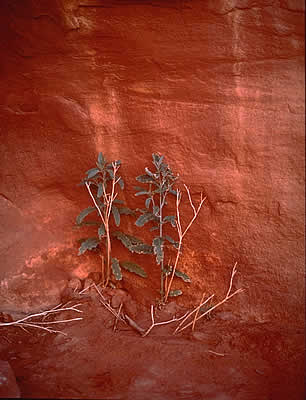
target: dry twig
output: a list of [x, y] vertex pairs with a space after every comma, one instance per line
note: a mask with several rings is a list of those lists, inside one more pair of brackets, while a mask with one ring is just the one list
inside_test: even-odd
[[[82, 304], [77, 304], [73, 306], [69, 307], [63, 307], [61, 303], [55, 307], [49, 310], [44, 311], [39, 313], [31, 314], [23, 318], [18, 320], [5, 323], [0, 323], [0, 327], [11, 326], [17, 326], [28, 332], [25, 327], [30, 327], [47, 331], [50, 333], [59, 333], [65, 335], [67, 334], [63, 332], [58, 330], [51, 329], [48, 325], [54, 324], [58, 324], [76, 321], [84, 319], [80, 317], [78, 318], [73, 318], [54, 321], [49, 322], [43, 320], [48, 316], [59, 312], [70, 311], [74, 311], [80, 313], [84, 312], [76, 308]], [[33, 318], [39, 318], [42, 317], [43, 321], [32, 321]]]
[[126, 323], [125, 319], [121, 316], [120, 315], [120, 311], [119, 313], [112, 307], [111, 306], [107, 301], [95, 283], [94, 282], [93, 286], [97, 292], [99, 294], [100, 298], [99, 300], [102, 305], [115, 316], [115, 318], [125, 323]]
[[180, 210], [181, 192], [177, 189], [176, 206], [176, 226], [179, 239], [177, 248], [177, 252], [175, 261], [171, 275], [169, 283], [166, 289], [165, 302], [167, 301], [170, 291], [178, 263], [181, 253], [182, 243], [185, 236], [190, 228], [197, 217], [206, 198], [202, 193], [198, 207], [196, 209], [193, 203], [189, 188], [185, 184], [184, 186], [187, 193], [189, 202], [191, 207], [193, 211], [193, 216], [185, 229], [183, 230], [181, 225], [180, 214]]
[[[174, 334], [182, 331], [191, 325], [192, 325], [197, 321], [224, 303], [237, 294], [238, 294], [244, 291], [244, 289], [240, 288], [235, 291], [231, 294], [230, 293], [232, 289], [233, 279], [237, 271], [236, 266], [237, 266], [237, 262], [236, 262], [232, 270], [232, 272], [230, 280], [229, 288], [224, 299], [213, 306], [203, 313], [193, 321], [190, 322], [182, 328], [178, 329], [179, 327], [175, 330]], [[188, 314], [185, 320], [186, 320], [200, 307], [197, 307], [197, 308]], [[206, 302], [215, 295], [213, 295], [204, 302]], [[203, 304], [199, 306], [201, 307]]]
[[154, 308], [152, 304], [151, 307], [151, 317], [152, 323], [150, 327], [142, 335], [142, 337], [144, 337], [148, 335], [155, 326], [163, 325], [178, 321], [179, 321], [185, 317], [186, 316], [186, 312], [182, 317], [178, 318], [174, 317], [170, 320], [156, 323], [154, 319]]

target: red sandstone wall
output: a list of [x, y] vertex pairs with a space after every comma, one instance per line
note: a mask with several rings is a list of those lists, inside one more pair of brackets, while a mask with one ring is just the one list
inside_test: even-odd
[[[77, 240], [85, 234], [73, 228], [76, 215], [90, 204], [84, 189], [76, 186], [86, 170], [92, 167], [98, 152], [103, 151], [110, 159], [119, 158], [123, 161], [122, 173], [127, 182], [126, 199], [132, 204], [134, 178], [150, 163], [152, 151], [163, 153], [172, 167], [190, 187], [195, 196], [203, 189], [208, 198], [206, 205], [193, 229], [185, 250], [182, 268], [191, 275], [193, 282], [185, 294], [185, 301], [199, 301], [202, 292], [222, 294], [226, 289], [231, 266], [237, 261], [240, 273], [237, 283], [248, 290], [233, 301], [232, 306], [243, 318], [263, 321], [286, 319], [297, 321], [302, 318], [304, 287], [304, 1], [294, 0], [206, 0], [157, 1], [125, 0], [23, 1], [2, 0], [0, 5], [1, 77], [0, 116], [1, 120], [0, 245], [1, 253], [0, 288], [2, 308], [8, 310], [29, 310], [56, 301], [69, 276], [74, 274], [84, 278], [89, 271], [100, 268], [98, 258], [77, 257]], [[139, 282], [127, 276], [125, 281], [130, 290], [134, 287], [151, 303], [158, 290], [158, 272], [148, 258], [140, 258], [151, 279]], [[129, 222], [126, 226], [136, 235], [141, 233]]]

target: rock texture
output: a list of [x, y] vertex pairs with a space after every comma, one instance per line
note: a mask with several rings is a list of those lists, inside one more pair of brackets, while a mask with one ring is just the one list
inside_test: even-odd
[[[122, 174], [126, 181], [125, 199], [132, 205], [134, 179], [151, 161], [151, 152], [160, 152], [188, 186], [196, 199], [202, 189], [207, 196], [206, 206], [191, 231], [184, 253], [182, 269], [189, 273], [193, 281], [180, 301], [199, 301], [203, 291], [220, 295], [226, 291], [232, 264], [238, 260], [239, 275], [236, 284], [248, 289], [231, 303], [233, 310], [247, 319], [261, 321], [284, 320], [296, 325], [303, 321], [304, 291], [304, 0], [275, 0], [161, 1], [113, 0], [33, 1], [2, 0], [0, 5], [1, 87], [0, 112], [1, 123], [0, 242], [1, 251], [0, 288], [2, 311], [27, 311], [56, 303], [61, 290], [72, 277], [85, 278], [89, 272], [99, 270], [100, 260], [93, 255], [77, 257], [77, 239], [87, 235], [74, 229], [75, 216], [91, 203], [84, 189], [76, 186], [85, 171], [91, 168], [99, 151], [114, 159], [122, 159]], [[138, 256], [151, 278], [146, 281], [125, 276], [125, 284], [142, 301], [152, 302], [157, 294], [158, 272], [149, 258]], [[131, 220], [125, 223], [132, 233], [140, 235]]]
[[3, 398], [20, 398], [20, 390], [17, 384], [15, 376], [13, 371], [10, 365], [7, 361], [4, 361], [0, 360], [0, 397]]

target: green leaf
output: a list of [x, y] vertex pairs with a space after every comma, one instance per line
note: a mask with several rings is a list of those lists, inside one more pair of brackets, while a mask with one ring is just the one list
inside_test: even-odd
[[156, 230], [160, 229], [159, 228], [159, 226], [155, 226], [151, 228], [150, 227], [150, 232]]
[[142, 191], [147, 190], [145, 188], [138, 186], [133, 186], [134, 190], [138, 191]]
[[116, 226], [118, 227], [120, 224], [120, 214], [117, 207], [113, 205], [112, 204], [112, 209], [111, 209], [115, 222]]
[[133, 215], [133, 216], [135, 215], [135, 211], [134, 211], [127, 207], [118, 207], [118, 210], [120, 214], [125, 215]]
[[118, 259], [116, 258], [112, 258], [111, 261], [111, 265], [112, 271], [115, 277], [115, 279], [119, 281], [122, 280], [122, 275], [121, 270]]
[[88, 250], [91, 250], [95, 248], [99, 245], [100, 242], [99, 239], [95, 238], [89, 238], [82, 242], [82, 243], [79, 249], [78, 255], [80, 255], [84, 253]]
[[141, 227], [145, 225], [148, 222], [157, 218], [151, 213], [145, 213], [138, 217], [138, 218], [135, 223], [136, 226]]
[[182, 295], [182, 291], [178, 289], [179, 290], [172, 290], [169, 292], [169, 296], [172, 297], [176, 297]]
[[145, 170], [146, 174], [151, 177], [156, 179], [155, 173], [154, 175], [146, 166]]
[[116, 231], [112, 233], [112, 236], [116, 237], [119, 241], [120, 240], [123, 245], [133, 253], [142, 254], [153, 254], [153, 247], [143, 242], [138, 238], [124, 233], [119, 231]]
[[177, 195], [178, 192], [176, 190], [170, 189], [169, 192], [170, 193], [174, 195], [174, 196], [178, 196]]
[[112, 180], [113, 178], [114, 180], [114, 176], [113, 169], [107, 168], [106, 170], [110, 176]]
[[121, 267], [142, 277], [145, 278], [147, 277], [147, 275], [146, 273], [138, 264], [127, 261], [123, 261], [125, 262], [120, 262]]
[[79, 225], [80, 225], [85, 217], [97, 209], [94, 207], [89, 207], [85, 209], [77, 216], [76, 220], [76, 224]]
[[170, 222], [173, 227], [176, 227], [176, 217], [174, 216], [167, 216], [163, 219], [163, 223]]
[[159, 207], [157, 206], [153, 206], [153, 214], [156, 215], [157, 215], [159, 211]]
[[98, 185], [97, 197], [100, 198], [102, 196], [103, 192], [103, 185], [104, 184], [100, 183]]
[[98, 157], [98, 163], [102, 164], [106, 164], [105, 163], [106, 160], [105, 160], [103, 155], [102, 152], [99, 152]]
[[163, 261], [164, 256], [163, 247], [162, 249], [163, 241], [164, 241], [162, 237], [156, 237], [155, 239], [154, 237], [152, 244], [154, 253], [156, 256], [156, 261], [158, 265]]
[[158, 168], [158, 164], [160, 160], [160, 156], [157, 154], [153, 153], [152, 156], [153, 161], [154, 165]]
[[139, 175], [141, 176], [137, 176], [136, 179], [138, 182], [145, 183], [155, 183], [155, 180], [151, 177], [147, 175]]
[[185, 282], [191, 283], [189, 282], [191, 282], [191, 278], [190, 280], [189, 276], [182, 272], [177, 270], [175, 270], [175, 275], [180, 278]]
[[145, 204], [146, 208], [148, 209], [150, 205], [150, 203], [152, 199], [152, 197], [151, 199], [150, 197], [146, 199]]
[[150, 193], [146, 191], [143, 191], [135, 193], [135, 196], [137, 196], [149, 194]]
[[93, 168], [89, 170], [85, 173], [87, 173], [87, 177], [88, 179], [92, 178], [99, 173], [99, 169], [97, 168]]
[[104, 224], [101, 224], [98, 230], [99, 239], [104, 236], [106, 232], [105, 229]]
[[119, 199], [115, 199], [114, 198], [113, 203], [121, 204], [125, 204], [123, 203], [125, 202]]
[[132, 247], [133, 251], [134, 252], [138, 254], [153, 254], [153, 247], [150, 245], [143, 243], [144, 244], [139, 244], [135, 245]]
[[85, 221], [81, 222], [78, 226], [77, 224], [75, 228], [79, 229], [80, 228], [84, 226], [96, 226], [100, 225], [100, 222], [96, 221], [92, 221], [88, 220], [90, 221]]
[[119, 185], [122, 191], [124, 188], [124, 182], [122, 178], [120, 178], [118, 182]]
[[179, 243], [174, 240], [174, 239], [167, 235], [164, 235], [164, 238], [170, 242], [177, 250]]

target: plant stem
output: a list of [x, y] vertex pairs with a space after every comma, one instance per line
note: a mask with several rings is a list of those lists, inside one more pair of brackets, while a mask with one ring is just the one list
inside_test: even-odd
[[[164, 300], [164, 258], [164, 254], [161, 261], [161, 267], [160, 265], [161, 273], [160, 292], [161, 298], [161, 302], [165, 301]], [[160, 238], [162, 238], [163, 234], [162, 214], [163, 203], [162, 200], [162, 193], [160, 192], [160, 196], [159, 221], [159, 230]], [[163, 253], [163, 244], [161, 244], [162, 251]], [[161, 191], [162, 184], [160, 184], [160, 191]]]

